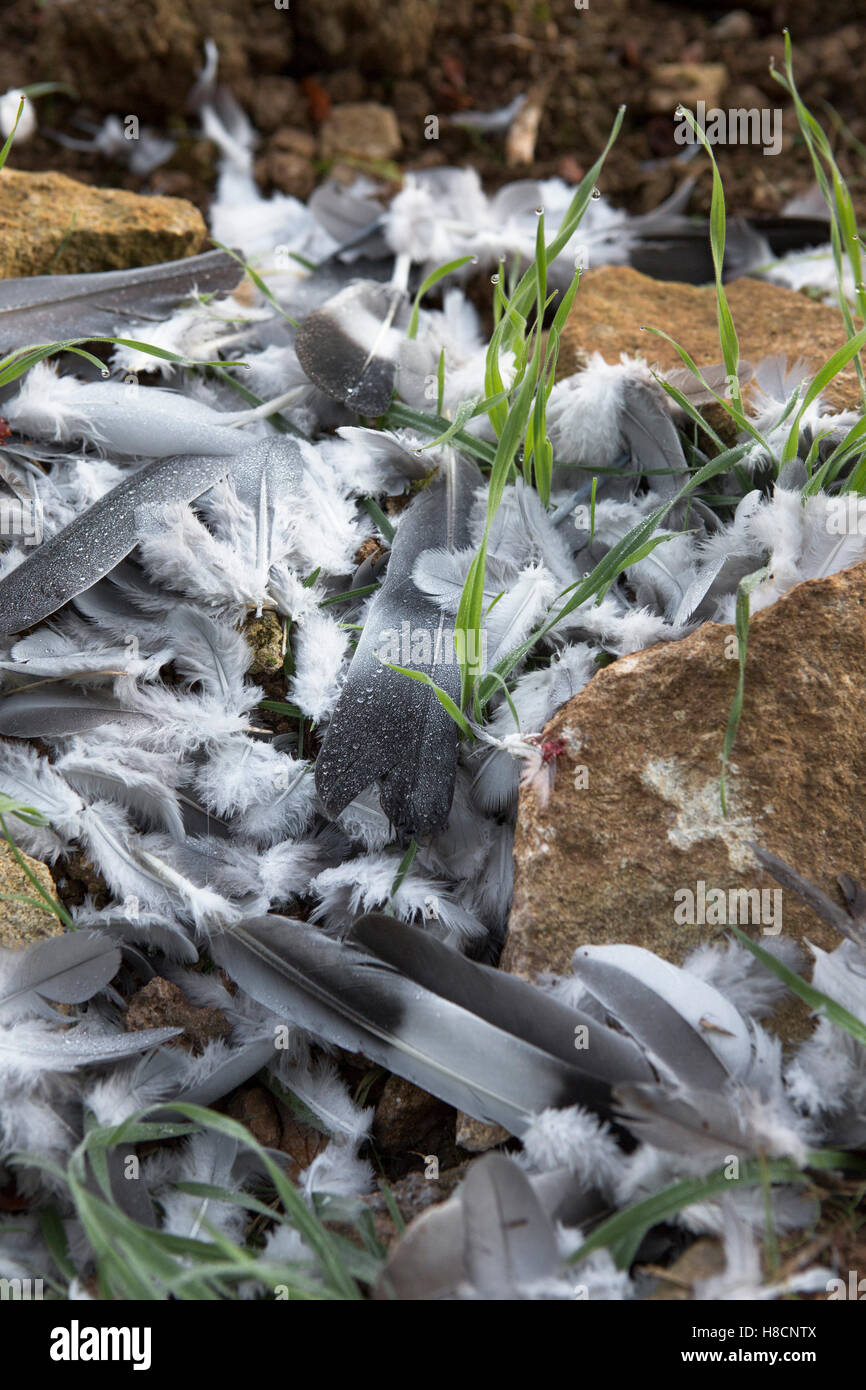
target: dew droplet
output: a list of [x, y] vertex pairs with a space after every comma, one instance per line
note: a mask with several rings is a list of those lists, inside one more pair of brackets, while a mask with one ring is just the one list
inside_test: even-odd
[[544, 210], [543, 206], [537, 206], [534, 210], [536, 215], [539, 216], [543, 215]]
[[470, 264], [477, 265], [479, 262], [479, 257], [476, 255], [472, 255]]
[[110, 371], [107, 367], [103, 366], [101, 369], [100, 374], [103, 379], [108, 379], [110, 376]]
[[491, 277], [491, 284], [498, 284], [500, 279], [499, 274], [493, 274]]
[[601, 198], [601, 192], [599, 188], [595, 187], [591, 191], [591, 196], [593, 200], [597, 200]]

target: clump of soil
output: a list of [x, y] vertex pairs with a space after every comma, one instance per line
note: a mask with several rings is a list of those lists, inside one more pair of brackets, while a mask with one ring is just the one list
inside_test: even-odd
[[[187, 103], [209, 36], [220, 48], [220, 75], [248, 111], [263, 137], [257, 169], [266, 186], [286, 174], [286, 131], [291, 132], [290, 191], [302, 190], [328, 169], [328, 161], [311, 151], [334, 104], [377, 102], [395, 111], [401, 132], [400, 168], [445, 163], [472, 164], [492, 187], [516, 177], [559, 175], [575, 182], [601, 151], [618, 105], [628, 104], [623, 128], [600, 183], [611, 200], [638, 212], [656, 204], [684, 176], [684, 166], [666, 163], [679, 149], [660, 65], [722, 65], [721, 107], [783, 109], [783, 150], [769, 158], [751, 144], [716, 148], [730, 210], [741, 213], [773, 213], [812, 184], [811, 165], [786, 96], [769, 71], [771, 58], [781, 67], [784, 25], [792, 31], [800, 93], [833, 134], [838, 156], [859, 210], [866, 210], [866, 118], [859, 95], [866, 40], [853, 0], [764, 0], [744, 10], [643, 0], [587, 0], [585, 9], [567, 0], [384, 0], [329, 0], [328, 6], [250, 6], [247, 0], [156, 0], [147, 6], [125, 0], [74, 3], [70, 0], [15, 0], [5, 8], [0, 89], [32, 81], [62, 81], [76, 86], [80, 101], [59, 93], [40, 101], [40, 132], [30, 144], [16, 147], [12, 164], [19, 168], [58, 168], [83, 180], [189, 197], [204, 208], [213, 188], [214, 154]], [[174, 159], [145, 178], [134, 174], [122, 163], [61, 147], [49, 133], [76, 134], [72, 119], [100, 120], [107, 114], [132, 115], [179, 140]], [[544, 101], [533, 163], [508, 168], [502, 133], [478, 134], [452, 124], [462, 111], [502, 107], [519, 93], [544, 88]], [[710, 192], [708, 161], [701, 157], [687, 168], [699, 177], [692, 208], [706, 211]]]

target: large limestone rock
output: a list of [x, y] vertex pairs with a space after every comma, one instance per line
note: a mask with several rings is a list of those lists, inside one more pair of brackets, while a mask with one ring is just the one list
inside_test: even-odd
[[152, 264], [193, 255], [203, 248], [208, 233], [201, 214], [193, 205], [180, 198], [137, 195], [123, 190], [94, 188], [57, 173], [31, 173], [5, 168], [0, 173], [0, 277], [10, 277], [112, 270]]
[[[568, 971], [573, 952], [580, 944], [632, 942], [678, 963], [695, 946], [724, 931], [706, 910], [706, 925], [675, 920], [689, 906], [683, 890], [694, 893], [696, 917], [702, 891], [736, 889], [779, 889], [754, 861], [751, 840], [778, 855], [842, 903], [835, 876], [866, 877], [866, 723], [866, 563], [825, 579], [803, 582], [751, 619], [744, 704], [728, 780], [728, 816], [722, 816], [719, 794], [720, 753], [738, 671], [733, 628], [707, 623], [681, 642], [661, 644], [606, 666], [558, 712], [544, 733], [563, 745], [547, 805], [530, 789], [521, 793], [515, 848], [515, 894], [503, 966], [527, 978], [544, 971]], [[760, 940], [774, 933], [781, 907], [781, 932], [832, 949], [840, 939], [791, 893], [782, 890], [780, 898], [767, 897], [756, 926], [744, 903], [734, 906], [741, 925]]]
[[[672, 344], [646, 329], [660, 328], [689, 352], [699, 367], [721, 362], [715, 291], [711, 288], [654, 280], [630, 268], [606, 266], [586, 271], [563, 332], [557, 374], [565, 377], [578, 369], [585, 355], [598, 350], [607, 361], [617, 362], [621, 353], [640, 355], [665, 370], [683, 365]], [[728, 284], [726, 291], [740, 345], [740, 358], [753, 364], [770, 354], [785, 353], [789, 367], [801, 356], [815, 372], [848, 339], [840, 311], [817, 303], [805, 295], [747, 277]], [[838, 410], [859, 405], [859, 388], [855, 369], [851, 365], [836, 377], [823, 395], [829, 407]]]

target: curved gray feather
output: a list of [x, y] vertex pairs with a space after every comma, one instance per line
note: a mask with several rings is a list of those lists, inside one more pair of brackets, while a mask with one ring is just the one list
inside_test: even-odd
[[0, 995], [0, 1007], [29, 994], [35, 994], [56, 1002], [72, 1004], [85, 1002], [110, 982], [120, 967], [121, 950], [106, 937], [99, 934], [81, 931], [47, 939], [32, 946], [22, 953], [5, 992]]
[[[473, 1189], [468, 1186], [468, 1178], [450, 1199], [429, 1209], [413, 1220], [406, 1231], [392, 1247], [385, 1268], [372, 1294], [376, 1300], [433, 1301], [453, 1298], [459, 1286], [467, 1281], [465, 1228], [467, 1207], [473, 1200]], [[547, 1221], [561, 1220], [572, 1226], [581, 1226], [604, 1210], [604, 1204], [597, 1190], [586, 1191], [580, 1179], [566, 1169], [559, 1169], [526, 1179], [535, 1200]], [[470, 1174], [504, 1161], [500, 1155], [490, 1154], [472, 1164]]]
[[656, 1057], [671, 1073], [690, 1085], [713, 1089], [722, 1088], [730, 1073], [712, 1049], [682, 1014], [653, 989], [642, 983], [634, 974], [579, 950], [572, 960], [573, 971], [587, 991], [601, 1004], [605, 1011]]

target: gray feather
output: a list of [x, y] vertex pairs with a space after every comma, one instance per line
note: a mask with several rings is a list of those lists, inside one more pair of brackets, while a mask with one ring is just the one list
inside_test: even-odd
[[145, 313], [148, 318], [165, 317], [180, 300], [194, 293], [228, 292], [237, 285], [243, 273], [236, 260], [222, 250], [151, 266], [92, 274], [48, 275], [0, 281], [0, 351], [8, 351], [23, 345], [52, 342], [60, 339], [114, 335], [119, 325]]
[[[456, 987], [446, 971], [461, 958], [443, 946], [442, 993], [435, 993], [373, 954], [331, 939], [301, 921], [275, 916], [245, 920], [214, 940], [215, 958], [245, 991], [273, 1013], [351, 1051], [357, 1051], [479, 1119], [501, 1124], [516, 1135], [524, 1132], [533, 1114], [550, 1107], [584, 1104], [606, 1116], [611, 1086], [595, 1070], [601, 1066], [603, 1024], [590, 1023], [593, 1038], [586, 1054], [574, 1051], [575, 1030], [584, 1017], [561, 1007], [532, 987], [482, 966], [465, 965], [478, 973], [478, 1012], [472, 1012], [473, 997], [464, 977]], [[500, 984], [507, 980], [536, 999], [535, 1021], [524, 1008], [517, 1026], [529, 1034], [528, 1039], [511, 1028], [510, 998], [495, 998]], [[627, 1044], [620, 1055], [637, 1057], [637, 1063], [617, 1073], [648, 1076], [649, 1070]], [[385, 918], [395, 935], [413, 933], [405, 939], [414, 944], [422, 934]], [[557, 1052], [544, 1051], [536, 1039], [556, 1039]], [[577, 1059], [588, 1056], [595, 1071], [583, 1070]], [[446, 990], [458, 990], [458, 1000], [449, 999]]]
[[125, 480], [35, 551], [0, 582], [0, 632], [13, 633], [33, 625], [100, 580], [129, 554], [136, 544], [142, 523], [151, 512], [169, 503], [190, 502], [236, 468], [245, 479], [256, 465], [270, 469], [275, 452], [295, 449], [290, 440], [256, 440], [233, 459], [221, 456], [179, 456], [155, 461]]
[[400, 521], [384, 583], [376, 595], [316, 763], [316, 786], [329, 815], [335, 817], [373, 782], [379, 783], [382, 809], [402, 835], [414, 836], [442, 829], [450, 810], [457, 764], [458, 730], [433, 690], [390, 669], [378, 655], [388, 647], [389, 634], [427, 634], [430, 658], [395, 662], [426, 673], [457, 702], [460, 695], [460, 676], [445, 617], [434, 601], [420, 593], [411, 575], [419, 554], [432, 546], [452, 550], [467, 545], [469, 503], [480, 478], [474, 463], [453, 458], [443, 466], [439, 477], [415, 499]]
[[109, 983], [119, 969], [121, 958], [120, 949], [104, 936], [84, 931], [62, 935], [40, 942], [23, 952], [5, 993], [0, 996], [0, 1007], [29, 994], [35, 994], [59, 1003], [72, 1004], [85, 1002]]

